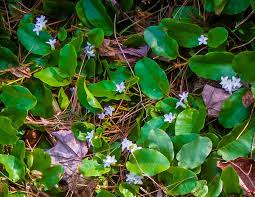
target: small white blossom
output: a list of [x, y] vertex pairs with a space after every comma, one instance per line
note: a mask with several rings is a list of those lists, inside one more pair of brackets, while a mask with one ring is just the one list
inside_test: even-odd
[[181, 106], [181, 107], [186, 108], [186, 106], [182, 101], [178, 101], [176, 104], [176, 109]]
[[182, 92], [180, 95], [179, 93], [180, 101], [187, 101], [187, 100], [189, 93], [190, 92]]
[[174, 121], [175, 117], [171, 112], [169, 114], [165, 114], [164, 117], [164, 122], [167, 122], [172, 123]]
[[132, 141], [131, 141], [126, 138], [125, 137], [121, 143], [122, 147], [122, 151], [126, 150], [125, 149], [129, 150], [132, 144], [133, 144]]
[[112, 114], [115, 110], [115, 108], [111, 106], [106, 106], [108, 107], [104, 107], [104, 114], [107, 115], [112, 116]]
[[94, 136], [95, 132], [93, 129], [91, 132], [90, 131], [86, 137], [87, 140], [90, 146], [91, 144], [93, 146], [92, 140]]
[[199, 44], [199, 45], [203, 45], [201, 44], [207, 45], [207, 42], [208, 38], [206, 36], [202, 35], [198, 38]]
[[55, 50], [55, 45], [57, 41], [56, 39], [49, 39], [49, 41], [45, 42], [50, 45], [52, 50]]
[[103, 112], [104, 113], [97, 114], [98, 118], [100, 119], [104, 119], [105, 117], [105, 113]]
[[242, 84], [240, 82], [240, 78], [237, 78], [233, 76], [232, 78], [228, 78], [227, 76], [225, 77], [222, 76], [221, 79], [220, 85], [221, 84], [223, 89], [231, 94], [233, 93], [231, 92], [238, 90], [240, 87], [241, 89]]
[[122, 93], [125, 89], [126, 88], [124, 82], [120, 82], [122, 83], [116, 84], [116, 91], [120, 93]]
[[46, 28], [47, 19], [46, 21], [45, 19], [46, 17], [42, 15], [41, 16], [36, 18], [36, 23], [34, 28], [33, 31], [36, 32], [37, 35], [39, 35], [39, 32]]
[[114, 155], [112, 156], [108, 155], [107, 154], [106, 159], [103, 160], [104, 164], [104, 167], [110, 167], [111, 165], [116, 163], [118, 161], [116, 160]]
[[128, 150], [132, 153], [137, 150], [141, 149], [143, 148], [136, 145], [138, 144], [133, 144], [130, 146], [130, 150]]
[[127, 179], [126, 180], [129, 184], [133, 184], [142, 185], [143, 184], [142, 179], [143, 177], [138, 175], [132, 174], [134, 173], [130, 173], [126, 175]]
[[87, 55], [89, 60], [91, 57], [95, 57], [96, 53], [95, 55], [95, 46], [91, 44], [88, 42], [87, 43], [87, 44], [84, 49], [84, 50]]

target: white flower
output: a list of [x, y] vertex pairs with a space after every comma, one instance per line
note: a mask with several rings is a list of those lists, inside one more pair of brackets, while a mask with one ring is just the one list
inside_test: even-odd
[[93, 146], [92, 140], [94, 136], [95, 132], [93, 129], [91, 132], [89, 132], [87, 136], [86, 137], [86, 138], [89, 143], [89, 145], [92, 145]]
[[84, 50], [87, 55], [89, 60], [91, 57], [95, 57], [95, 46], [90, 44], [88, 41], [87, 44], [84, 49]]
[[232, 92], [237, 90], [237, 89], [241, 88], [242, 84], [240, 82], [240, 78], [237, 78], [233, 76], [232, 78], [228, 78], [227, 76], [225, 77], [222, 76], [221, 79], [220, 85], [221, 84], [223, 89], [231, 94], [232, 94]]
[[56, 49], [55, 48], [55, 45], [57, 41], [56, 39], [49, 39], [49, 41], [45, 42], [50, 45], [52, 50]]
[[203, 45], [201, 44], [207, 45], [207, 42], [208, 38], [206, 36], [202, 35], [198, 38], [199, 44], [199, 45]]
[[122, 151], [126, 150], [124, 149], [130, 150], [131, 145], [133, 144], [132, 141], [131, 141], [126, 138], [125, 137], [121, 143], [122, 147]]
[[180, 95], [179, 93], [180, 101], [187, 101], [187, 100], [189, 93], [190, 92], [182, 92]]
[[46, 17], [42, 15], [41, 16], [36, 18], [36, 23], [34, 28], [33, 31], [36, 32], [37, 35], [39, 35], [39, 32], [46, 28], [47, 19], [46, 21], [45, 19]]
[[135, 184], [142, 185], [143, 184], [142, 179], [143, 177], [138, 175], [132, 174], [134, 173], [130, 173], [126, 175], [127, 179], [125, 180], [130, 184]]
[[98, 118], [100, 119], [104, 119], [105, 117], [105, 113], [103, 112], [104, 113], [97, 114]]
[[107, 154], [106, 159], [103, 160], [104, 164], [104, 167], [110, 167], [111, 165], [116, 163], [118, 161], [116, 160], [114, 155], [112, 156], [108, 155]]
[[184, 108], [186, 108], [186, 106], [182, 101], [178, 101], [176, 104], [176, 109], [180, 106]]
[[130, 150], [128, 150], [132, 153], [137, 150], [142, 149], [142, 147], [138, 147], [137, 144], [133, 144], [130, 146]]
[[172, 123], [174, 121], [175, 117], [171, 112], [169, 114], [165, 114], [164, 117], [164, 122], [167, 122]]
[[112, 116], [113, 111], [115, 111], [115, 108], [111, 106], [106, 106], [108, 107], [104, 107], [104, 114], [107, 115]]
[[122, 83], [116, 84], [116, 91], [120, 93], [121, 93], [125, 90], [125, 86], [124, 82], [120, 82]]

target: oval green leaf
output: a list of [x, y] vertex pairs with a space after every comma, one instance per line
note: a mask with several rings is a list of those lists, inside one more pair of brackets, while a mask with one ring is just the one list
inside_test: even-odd
[[0, 47], [0, 70], [2, 70], [7, 69], [11, 67], [15, 67], [19, 64], [17, 56], [9, 49], [4, 47]]
[[226, 41], [228, 37], [228, 31], [223, 27], [215, 27], [217, 28], [210, 29], [208, 33], [208, 46], [211, 47], [216, 48], [218, 47]]
[[70, 77], [74, 75], [76, 70], [77, 64], [77, 56], [76, 51], [73, 45], [69, 44], [66, 44], [61, 50], [59, 56], [59, 66], [60, 70], [69, 75]]

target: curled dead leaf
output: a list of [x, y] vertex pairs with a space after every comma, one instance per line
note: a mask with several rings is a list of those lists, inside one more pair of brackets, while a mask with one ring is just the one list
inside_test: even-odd
[[218, 117], [219, 113], [223, 103], [230, 95], [225, 91], [223, 89], [217, 88], [214, 87], [206, 84], [203, 89], [202, 96], [205, 103], [208, 111], [208, 115], [214, 117]]
[[242, 98], [243, 105], [246, 107], [248, 107], [255, 102], [254, 101], [253, 95], [251, 91], [247, 91], [247, 92]]

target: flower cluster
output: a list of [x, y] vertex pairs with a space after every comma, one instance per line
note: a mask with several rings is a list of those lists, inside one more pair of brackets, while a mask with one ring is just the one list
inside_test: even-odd
[[122, 144], [122, 151], [126, 150], [125, 149], [132, 153], [133, 152], [136, 150], [138, 150], [142, 148], [140, 147], [139, 147], [135, 144], [131, 142], [133, 141], [131, 141], [126, 138], [124, 138], [121, 144]]
[[95, 46], [88, 42], [87, 41], [87, 45], [84, 47], [84, 51], [88, 57], [89, 60], [91, 57], [95, 57], [96, 53], [95, 55]]
[[203, 45], [201, 44], [207, 45], [207, 42], [208, 38], [206, 36], [202, 35], [198, 38], [199, 44], [199, 45]]
[[172, 123], [174, 121], [175, 117], [173, 114], [173, 113], [170, 112], [169, 114], [165, 114], [164, 117], [164, 122], [167, 122]]
[[242, 84], [240, 82], [240, 78], [235, 78], [237, 77], [232, 76], [232, 78], [228, 78], [228, 76], [223, 77], [222, 75], [221, 80], [220, 84], [221, 84], [223, 89], [231, 94], [233, 93], [231, 92], [238, 90], [240, 87], [241, 89]]
[[180, 99], [176, 104], [176, 108], [178, 108], [180, 106], [184, 108], [186, 108], [186, 105], [183, 103], [188, 101], [187, 100], [189, 93], [188, 92], [184, 92], [180, 94], [179, 95]]
[[103, 160], [104, 164], [104, 167], [110, 167], [111, 165], [116, 163], [118, 161], [116, 160], [114, 155], [112, 156], [108, 155], [107, 154], [106, 159]]
[[111, 106], [106, 106], [105, 108], [104, 106], [104, 111], [101, 113], [97, 115], [99, 119], [103, 119], [106, 117], [104, 116], [110, 115], [108, 116], [112, 116], [112, 114], [115, 110], [115, 108]]
[[46, 19], [45, 21], [46, 17], [42, 15], [41, 16], [36, 18], [36, 23], [34, 28], [33, 31], [36, 32], [37, 35], [39, 35], [40, 31], [43, 31], [41, 30], [46, 29], [46, 25], [47, 21]]
[[126, 88], [124, 82], [120, 82], [122, 83], [116, 84], [116, 91], [120, 93], [122, 93], [125, 89]]
[[127, 179], [126, 178], [127, 183], [132, 184], [142, 185], [143, 184], [142, 179], [143, 177], [138, 175], [132, 174], [134, 173], [130, 173], [126, 175]]

